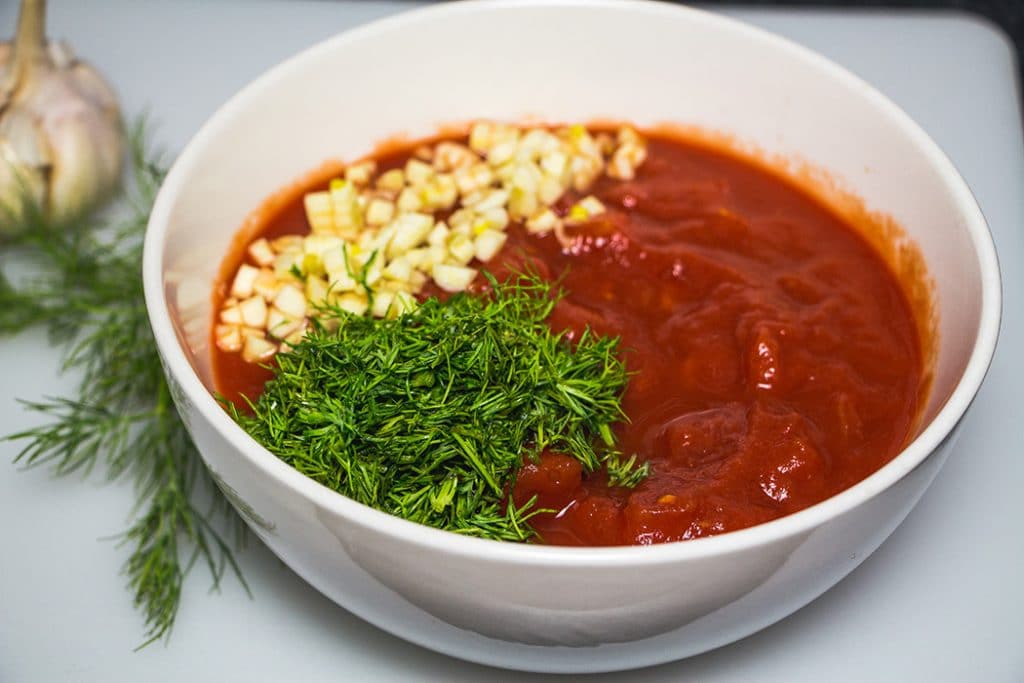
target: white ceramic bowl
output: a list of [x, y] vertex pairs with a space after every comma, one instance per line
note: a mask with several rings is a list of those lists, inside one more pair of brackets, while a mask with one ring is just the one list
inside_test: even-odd
[[[212, 474], [261, 539], [289, 566], [333, 600], [367, 620], [408, 640], [464, 658], [505, 667], [553, 671], [612, 670], [681, 658], [739, 639], [786, 616], [828, 589], [872, 552], [903, 519], [931, 481], [951, 448], [959, 424], [982, 380], [996, 343], [1000, 306], [998, 269], [990, 235], [969, 190], [941, 151], [908, 117], [868, 85], [811, 52], [728, 19], [678, 6], [604, 0], [449, 3], [379, 21], [321, 43], [264, 74], [221, 108], [182, 152], [159, 194], [149, 227], [144, 264], [147, 307], [177, 404]], [[644, 125], [669, 121], [727, 134], [735, 145], [828, 170], [833, 181], [897, 220], [920, 248], [934, 279], [939, 341], [933, 386], [917, 437], [897, 458], [856, 486], [802, 512], [753, 528], [705, 539], [652, 547], [566, 548], [508, 544], [463, 537], [416, 525], [355, 503], [307, 479], [265, 451], [236, 426], [211, 397], [208, 352], [211, 286], [233, 235], [261, 200], [332, 157], [354, 158], [394, 133], [429, 134], [440, 124], [479, 118], [519, 119], [534, 116], [566, 122], [616, 117]]]

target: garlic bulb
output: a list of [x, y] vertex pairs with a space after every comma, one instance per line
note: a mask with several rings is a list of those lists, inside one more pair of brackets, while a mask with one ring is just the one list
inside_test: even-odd
[[0, 44], [0, 235], [12, 233], [31, 202], [47, 217], [56, 221], [65, 221], [93, 207], [112, 192], [120, 178], [124, 147], [124, 134], [116, 96], [110, 87], [94, 69], [76, 59], [65, 43], [47, 43], [44, 30], [45, 0], [23, 0], [14, 42]]

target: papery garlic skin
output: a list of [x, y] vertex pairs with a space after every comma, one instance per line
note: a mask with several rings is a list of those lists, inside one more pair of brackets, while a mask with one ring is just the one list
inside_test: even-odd
[[10, 233], [22, 224], [28, 201], [48, 218], [57, 222], [68, 221], [93, 207], [116, 188], [120, 180], [125, 145], [123, 128], [116, 96], [110, 87], [94, 69], [75, 58], [66, 43], [45, 43], [42, 26], [45, 3], [41, 0], [24, 0], [15, 42], [0, 45], [0, 234]]

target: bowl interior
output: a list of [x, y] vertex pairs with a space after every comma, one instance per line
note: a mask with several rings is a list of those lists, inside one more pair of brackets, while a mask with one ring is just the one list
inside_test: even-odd
[[[157, 240], [165, 304], [185, 357], [206, 388], [212, 388], [208, 346], [212, 289], [220, 262], [247, 217], [266, 198], [329, 159], [356, 159], [380, 141], [401, 134], [412, 137], [434, 133], [440, 125], [480, 118], [560, 121], [627, 120], [644, 127], [669, 122], [720, 135], [735, 147], [776, 162], [796, 176], [811, 169], [827, 169], [828, 185], [857, 195], [867, 207], [890, 216], [921, 251], [935, 285], [931, 293], [939, 313], [933, 387], [922, 415], [921, 430], [932, 423], [959, 384], [974, 353], [991, 353], [997, 317], [998, 278], [985, 225], [967, 189], [943, 155], [909, 119], [864, 83], [808, 52], [776, 38], [705, 13], [658, 3], [572, 2], [557, 3], [461, 3], [403, 15], [332, 39], [277, 67], [230, 101], [201, 131], [175, 165], [162, 194]], [[979, 383], [987, 358], [973, 360]], [[955, 413], [942, 428], [947, 431], [960, 416]]]

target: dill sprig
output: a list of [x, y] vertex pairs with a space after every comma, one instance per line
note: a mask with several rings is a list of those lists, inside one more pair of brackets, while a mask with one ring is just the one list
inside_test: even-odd
[[[209, 477], [173, 405], [150, 328], [144, 301], [141, 267], [143, 238], [152, 203], [165, 173], [159, 155], [146, 150], [144, 127], [140, 122], [132, 136], [133, 181], [118, 205], [130, 215], [110, 225], [91, 214], [69, 225], [57, 225], [38, 212], [27, 213], [5, 247], [4, 270], [0, 270], [0, 334], [12, 334], [37, 325], [46, 325], [52, 342], [64, 348], [62, 371], [73, 370], [82, 376], [75, 396], [21, 402], [27, 410], [45, 416], [45, 424], [4, 437], [25, 444], [14, 460], [28, 467], [49, 466], [58, 475], [89, 471], [102, 463], [110, 479], [128, 476], [135, 482], [136, 505], [131, 526], [118, 537], [130, 550], [124, 569], [136, 605], [145, 618], [145, 645], [170, 634], [178, 609], [184, 577], [196, 562], [207, 564], [216, 588], [228, 568], [242, 580], [229, 546], [213, 525], [214, 515], [229, 509], [218, 494], [209, 508], [194, 502], [209, 492]], [[11, 278], [7, 268], [27, 265], [30, 274]]]
[[619, 340], [585, 333], [573, 344], [544, 323], [557, 299], [549, 284], [527, 274], [500, 285], [492, 279], [490, 296], [458, 294], [445, 301], [430, 298], [414, 312], [390, 321], [351, 315], [336, 309], [323, 311], [333, 324], [320, 326], [290, 353], [277, 355], [275, 374], [248, 413], [229, 407], [242, 427], [284, 461], [311, 478], [358, 501], [407, 519], [462, 534], [502, 540], [523, 541], [533, 536], [529, 518], [540, 511], [531, 501], [519, 508], [505, 500], [522, 460], [549, 449], [576, 457], [588, 473], [606, 465], [612, 484], [633, 485], [648, 471], [616, 451], [611, 425], [624, 417], [619, 400], [628, 375], [617, 355]]

